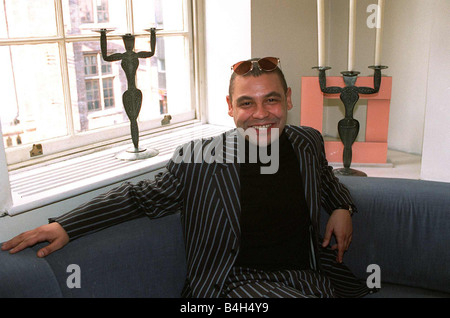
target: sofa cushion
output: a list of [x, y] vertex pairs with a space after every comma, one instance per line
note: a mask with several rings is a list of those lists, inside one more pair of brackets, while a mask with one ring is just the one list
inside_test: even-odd
[[[75, 240], [59, 251], [46, 257], [47, 261], [52, 268], [60, 284], [61, 290], [64, 297], [179, 297], [185, 281], [186, 273], [185, 256], [181, 225], [179, 214], [175, 214], [163, 218], [151, 220], [145, 217], [123, 223]], [[71, 263], [80, 266], [81, 278], [81, 288], [68, 288], [66, 282], [69, 275], [67, 268]]]
[[[7, 252], [0, 252], [0, 297], [148, 297], [179, 297], [185, 282], [186, 272], [185, 254], [179, 213], [162, 218], [151, 220], [146, 217], [133, 220], [111, 227], [72, 241], [63, 248], [42, 259], [36, 256], [37, 251], [48, 243], [41, 243], [12, 255]], [[74, 283], [75, 272], [68, 267], [73, 264], [78, 265], [80, 288], [68, 286], [67, 281]]]
[[45, 298], [61, 297], [62, 295], [59, 285], [52, 269], [45, 259], [37, 258], [35, 250], [30, 249], [26, 249], [16, 254], [11, 254], [6, 251], [0, 251], [0, 298], [20, 298], [37, 297], [37, 296]]
[[[340, 177], [341, 181], [349, 188], [359, 212], [353, 216], [353, 239], [349, 250], [344, 257], [344, 261], [357, 277], [365, 279], [371, 274], [366, 272], [368, 264], [376, 264], [380, 266], [382, 282], [422, 288], [450, 293], [450, 272], [447, 267], [450, 262], [450, 248], [448, 244], [450, 240], [450, 183], [402, 179], [363, 177]], [[321, 224], [325, 225], [326, 219]]]

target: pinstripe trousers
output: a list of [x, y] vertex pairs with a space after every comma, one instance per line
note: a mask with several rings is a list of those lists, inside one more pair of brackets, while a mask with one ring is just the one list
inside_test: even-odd
[[266, 272], [261, 270], [239, 267], [234, 267], [225, 281], [222, 297], [229, 298], [330, 298], [335, 296], [330, 280], [326, 277], [313, 270], [283, 270]]
[[255, 269], [239, 267], [233, 267], [230, 272], [225, 282], [221, 297], [234, 298], [355, 298], [362, 297], [374, 291], [368, 289], [366, 285], [360, 282], [345, 265], [336, 261], [336, 251], [329, 248], [320, 248], [320, 260], [322, 267], [322, 271], [312, 270], [290, 270], [266, 271]]

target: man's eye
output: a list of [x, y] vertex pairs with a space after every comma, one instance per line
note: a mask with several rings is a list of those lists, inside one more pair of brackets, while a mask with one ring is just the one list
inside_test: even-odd
[[239, 105], [242, 107], [247, 107], [251, 105], [252, 103], [248, 101], [249, 102], [243, 102]]

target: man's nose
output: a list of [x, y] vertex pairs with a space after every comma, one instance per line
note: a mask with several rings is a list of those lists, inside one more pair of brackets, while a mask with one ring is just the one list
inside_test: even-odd
[[269, 113], [263, 104], [258, 103], [254, 112], [253, 115], [254, 118], [261, 119], [267, 117]]

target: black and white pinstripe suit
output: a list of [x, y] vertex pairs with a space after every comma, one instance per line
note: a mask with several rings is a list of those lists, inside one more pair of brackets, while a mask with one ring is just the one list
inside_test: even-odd
[[[233, 130], [216, 137], [191, 142], [189, 147], [179, 148], [167, 166], [167, 172], [158, 175], [154, 181], [143, 181], [134, 185], [127, 183], [103, 195], [56, 219], [65, 229], [71, 239], [102, 228], [146, 214], [152, 218], [161, 217], [181, 210], [187, 259], [187, 280], [184, 295], [195, 297], [219, 297], [224, 282], [233, 265], [239, 250], [240, 228], [240, 195], [239, 166], [237, 151], [238, 130]], [[343, 266], [335, 263], [333, 255], [321, 252], [319, 233], [319, 213], [322, 205], [329, 213], [343, 204], [353, 204], [349, 192], [336, 178], [326, 161], [322, 137], [318, 131], [307, 127], [286, 126], [285, 131], [298, 157], [311, 221], [311, 233], [310, 252], [311, 268], [318, 271], [332, 272], [331, 278], [333, 282], [343, 281], [345, 286], [343, 291], [350, 291], [346, 295], [359, 295], [365, 292], [364, 287], [352, 292], [352, 274]], [[215, 159], [208, 162], [200, 162], [195, 156], [204, 153], [214, 154]], [[218, 145], [224, 150], [217, 153]]]

